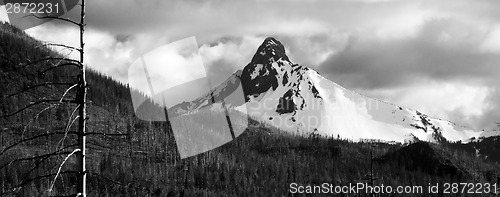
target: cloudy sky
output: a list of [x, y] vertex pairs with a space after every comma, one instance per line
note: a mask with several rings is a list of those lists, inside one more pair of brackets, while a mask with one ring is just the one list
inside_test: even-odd
[[[247, 0], [243, 1], [227, 0], [152, 0], [148, 1], [130, 0], [87, 0], [86, 60], [89, 66], [124, 82], [128, 82], [128, 67], [141, 55], [168, 43], [194, 36], [198, 44], [200, 54], [208, 72], [222, 80], [248, 63], [259, 45], [266, 37], [272, 36], [284, 43], [291, 61], [313, 68], [331, 80], [366, 95], [419, 110], [432, 116], [450, 120], [477, 129], [495, 129], [495, 121], [500, 121], [500, 21], [500, 1], [496, 0], [297, 0]], [[76, 28], [57, 23], [51, 22], [26, 31], [31, 35], [42, 40], [78, 45], [78, 32]], [[0, 9], [0, 19], [6, 20], [5, 10]], [[66, 16], [76, 16], [76, 8]]]

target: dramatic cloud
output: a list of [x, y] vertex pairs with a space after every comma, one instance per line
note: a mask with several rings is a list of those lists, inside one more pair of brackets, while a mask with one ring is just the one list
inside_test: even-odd
[[500, 73], [500, 54], [495, 48], [499, 43], [492, 42], [496, 39], [496, 28], [478, 28], [477, 24], [454, 19], [429, 19], [421, 27], [414, 37], [395, 39], [384, 39], [374, 36], [361, 36], [349, 42], [344, 50], [332, 55], [320, 65], [319, 69], [323, 74], [349, 88], [358, 90], [366, 94], [402, 105], [413, 107], [435, 116], [449, 119], [459, 122], [464, 122], [469, 126], [477, 128], [491, 128], [494, 122], [492, 114], [498, 113], [500, 109], [498, 98], [493, 96], [500, 87], [498, 80]]
[[[86, 33], [84, 38], [86, 43], [85, 50], [85, 62], [93, 69], [105, 73], [122, 82], [127, 82], [127, 67], [132, 63], [131, 52], [135, 47], [132, 40], [124, 39], [124, 36], [111, 34], [93, 29], [89, 29]], [[30, 29], [25, 32], [41, 40], [49, 42], [61, 43], [71, 46], [79, 46], [79, 33], [78, 29], [66, 26], [58, 26], [48, 22], [40, 27]], [[54, 49], [65, 55], [76, 59], [80, 58], [78, 52], [74, 51], [63, 50], [62, 48], [56, 47]]]
[[352, 40], [344, 50], [329, 57], [320, 67], [320, 71], [342, 81], [349, 87], [370, 89], [374, 88], [396, 86], [402, 86], [429, 78], [435, 80], [468, 80], [494, 83], [500, 72], [497, 65], [500, 61], [500, 55], [496, 52], [480, 50], [484, 43], [490, 45], [488, 39], [490, 32], [489, 30], [482, 31], [474, 28], [475, 26], [463, 24], [456, 21], [444, 19], [435, 19], [425, 23], [417, 36], [405, 39], [393, 39], [389, 40], [370, 37], [364, 37]]
[[495, 93], [493, 89], [483, 86], [477, 86], [460, 82], [438, 82], [422, 81], [424, 82], [393, 88], [385, 88], [365, 90], [357, 90], [367, 95], [400, 105], [424, 112], [430, 116], [452, 121], [470, 127], [493, 126], [494, 120], [488, 118], [490, 122], [479, 122], [480, 119], [485, 119], [484, 114], [489, 113], [493, 110], [490, 100]]
[[213, 84], [219, 84], [228, 78], [232, 74], [246, 65], [251, 59], [258, 47], [265, 38], [263, 37], [246, 36], [239, 38], [223, 38], [212, 43], [208, 43], [201, 46], [199, 50], [204, 64], [207, 69], [208, 74], [213, 80]]
[[[399, 0], [255, 0], [241, 1], [219, 0], [204, 1], [196, 0], [153, 0], [149, 1], [127, 0], [87, 0], [87, 11], [86, 57], [88, 65], [123, 82], [128, 82], [126, 72], [130, 64], [140, 56], [156, 48], [187, 37], [196, 36], [200, 53], [208, 73], [221, 83], [229, 75], [246, 65], [259, 45], [265, 37], [272, 36], [282, 41], [292, 62], [312, 67], [328, 78], [342, 85], [371, 96], [417, 109], [427, 113], [478, 128], [491, 129], [494, 121], [500, 121], [500, 84], [497, 79], [500, 73], [500, 0], [417, 0], [413, 1]], [[39, 39], [70, 44], [74, 44], [78, 33], [75, 28], [60, 23], [52, 22], [29, 30], [28, 33]], [[78, 9], [74, 9], [67, 16], [74, 19], [78, 16]], [[6, 16], [0, 10], [0, 20]]]

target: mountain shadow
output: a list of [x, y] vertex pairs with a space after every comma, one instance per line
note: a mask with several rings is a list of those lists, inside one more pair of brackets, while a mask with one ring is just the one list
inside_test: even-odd
[[391, 163], [395, 163], [400, 166], [409, 171], [421, 171], [430, 175], [442, 177], [448, 177], [452, 179], [463, 179], [470, 176], [468, 172], [462, 167], [455, 163], [453, 159], [442, 150], [437, 147], [427, 142], [418, 142], [388, 153], [380, 157], [375, 159], [375, 161], [382, 164]]

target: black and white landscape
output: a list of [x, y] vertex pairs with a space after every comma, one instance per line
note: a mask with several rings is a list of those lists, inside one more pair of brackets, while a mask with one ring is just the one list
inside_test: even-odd
[[[497, 192], [488, 188], [500, 189], [500, 86], [498, 80], [500, 71], [500, 4], [496, 1], [400, 1], [396, 0], [318, 1], [155, 1], [147, 2], [109, 0], [105, 1], [87, 1], [85, 40], [86, 96], [86, 196], [439, 196], [495, 196]], [[72, 196], [81, 190], [79, 123], [81, 69], [74, 66], [59, 66], [80, 58], [78, 51], [46, 43], [59, 43], [78, 47], [80, 31], [73, 27], [54, 20], [23, 31], [10, 20], [0, 7], [0, 47], [0, 196]], [[387, 194], [352, 193], [298, 192], [296, 186], [317, 186], [325, 183], [340, 187], [355, 184], [423, 187], [423, 191]], [[456, 192], [446, 193], [446, 184], [473, 183], [473, 192]], [[76, 7], [65, 15], [73, 19], [79, 18]], [[429, 185], [440, 185], [438, 193], [428, 192]]]
[[[249, 64], [229, 77], [226, 81], [204, 96], [189, 103], [185, 102], [169, 109], [175, 112], [190, 112], [212, 105], [211, 100], [214, 96], [218, 102], [225, 100], [226, 105], [236, 109], [242, 109], [242, 113], [249, 114], [252, 118], [289, 132], [302, 134], [302, 135], [317, 134], [327, 137], [340, 137], [354, 141], [369, 140], [378, 140], [388, 142], [410, 143], [416, 141], [438, 142], [443, 141], [458, 141], [469, 142], [481, 138], [500, 135], [499, 131], [477, 131], [449, 121], [431, 117], [418, 111], [365, 96], [353, 91], [349, 90], [322, 76], [316, 71], [308, 67], [292, 63], [286, 54], [285, 48], [280, 41], [273, 38], [266, 38], [256, 52]], [[237, 89], [243, 89], [245, 100], [242, 104], [242, 99], [230, 99], [232, 92], [238, 93]]]

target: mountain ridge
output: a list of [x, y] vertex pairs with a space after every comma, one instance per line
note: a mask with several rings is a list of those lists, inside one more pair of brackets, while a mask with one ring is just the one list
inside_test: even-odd
[[[285, 48], [281, 42], [274, 38], [268, 36], [258, 48], [251, 60], [242, 70], [238, 70], [225, 81], [211, 90], [208, 94], [190, 103], [190, 107], [185, 107], [184, 112], [198, 110], [213, 103], [224, 101], [230, 107], [238, 109], [260, 120], [282, 129], [303, 134], [318, 133], [325, 136], [337, 136], [355, 140], [374, 139], [385, 141], [394, 141], [404, 143], [422, 140], [434, 142], [447, 141], [457, 141], [468, 142], [485, 136], [481, 133], [449, 121], [429, 116], [419, 111], [367, 96], [346, 88], [321, 76], [318, 72], [311, 68], [291, 62], [286, 53]], [[231, 95], [232, 91], [242, 87], [244, 95], [244, 102], [234, 103], [224, 99]], [[170, 110], [179, 111], [175, 106]]]

